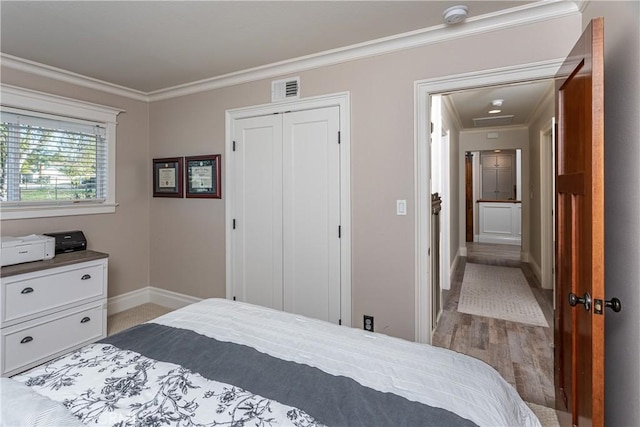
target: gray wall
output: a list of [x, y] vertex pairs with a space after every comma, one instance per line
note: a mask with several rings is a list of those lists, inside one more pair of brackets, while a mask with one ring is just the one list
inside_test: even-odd
[[640, 419], [640, 303], [640, 76], [640, 2], [608, 2], [591, 1], [583, 13], [583, 26], [587, 25], [591, 18], [601, 16], [605, 18], [605, 137], [605, 271], [607, 298], [617, 297], [621, 299], [623, 308], [617, 315], [608, 310], [606, 315], [605, 404], [606, 426], [639, 426]]
[[[502, 29], [459, 39], [321, 68], [300, 73], [302, 97], [349, 91], [351, 95], [352, 291], [352, 325], [361, 328], [363, 314], [375, 315], [377, 331], [412, 340], [415, 336], [415, 242], [416, 236], [414, 212], [414, 81], [419, 80], [563, 57], [579, 34], [581, 17], [577, 14], [524, 26]], [[151, 285], [173, 291], [203, 297], [225, 297], [224, 208], [225, 198], [221, 200], [152, 200], [150, 212], [151, 258]], [[270, 103], [270, 79], [152, 103], [150, 107], [150, 157], [215, 153], [224, 154], [224, 112], [231, 108]], [[395, 199], [407, 199], [409, 215], [395, 216]]]
[[[580, 32], [581, 17], [577, 14], [516, 27], [511, 27], [421, 47], [320, 68], [300, 73], [303, 97], [347, 91], [351, 93], [352, 255], [352, 324], [360, 328], [364, 313], [375, 316], [379, 332], [413, 340], [415, 335], [415, 298], [414, 137], [414, 81], [558, 58], [565, 55]], [[91, 247], [111, 254], [109, 296], [114, 297], [149, 285], [198, 297], [225, 297], [225, 254], [224, 205], [226, 199], [186, 200], [150, 198], [150, 159], [158, 157], [224, 153], [224, 112], [229, 109], [270, 102], [270, 79], [170, 99], [149, 104], [13, 70], [2, 69], [2, 82], [122, 108], [128, 112], [119, 116], [116, 168], [118, 209], [115, 214], [28, 220], [2, 221], [2, 235], [8, 235], [79, 228], [86, 231]], [[395, 216], [395, 199], [408, 200], [409, 216]], [[459, 170], [452, 171], [452, 186], [459, 186]], [[452, 138], [451, 158], [459, 157]]]
[[118, 205], [114, 214], [87, 215], [19, 220], [1, 220], [1, 235], [18, 236], [37, 233], [74, 230], [79, 229], [84, 231], [90, 249], [109, 253], [109, 298], [149, 286], [149, 214], [150, 176], [148, 103], [33, 75], [25, 72], [2, 68], [2, 83], [114, 107], [126, 110], [117, 117], [116, 143], [116, 201]]
[[542, 216], [541, 207], [542, 195], [541, 180], [542, 176], [541, 171], [542, 166], [541, 161], [541, 133], [550, 123], [555, 114], [554, 94], [550, 94], [539, 107], [536, 116], [529, 127], [530, 167], [530, 189], [523, 188], [523, 198], [530, 198], [530, 207], [529, 211], [530, 224], [529, 254], [530, 256], [530, 262], [536, 266], [537, 274], [542, 266], [542, 256], [544, 250], [553, 252], [553, 248], [542, 248]]

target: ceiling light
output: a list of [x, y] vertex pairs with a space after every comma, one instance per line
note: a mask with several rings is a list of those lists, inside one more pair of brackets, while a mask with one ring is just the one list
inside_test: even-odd
[[467, 6], [461, 5], [457, 5], [459, 6], [454, 6], [447, 9], [443, 12], [443, 17], [445, 24], [450, 25], [454, 24], [459, 23], [466, 19], [468, 10]]
[[499, 153], [502, 151], [499, 149], [495, 149], [494, 151], [495, 153]]
[[496, 99], [491, 102], [491, 104], [495, 107], [499, 107], [503, 105], [504, 100], [502, 99]]
[[494, 114], [499, 113], [503, 110], [497, 109], [492, 109], [494, 110], [489, 110], [488, 113], [490, 114]]

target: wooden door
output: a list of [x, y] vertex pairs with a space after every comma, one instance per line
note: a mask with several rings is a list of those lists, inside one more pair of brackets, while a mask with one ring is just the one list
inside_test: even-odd
[[[562, 425], [591, 426], [604, 426], [604, 302], [605, 294], [604, 271], [604, 169], [603, 18], [598, 18], [591, 22], [559, 70], [556, 88], [556, 109], [558, 120], [557, 156], [556, 161], [557, 207], [556, 225], [557, 235], [556, 259], [558, 268], [555, 331], [555, 363], [556, 401]], [[569, 294], [574, 294], [573, 307], [569, 302]]]
[[473, 227], [474, 223], [473, 208], [473, 155], [470, 151], [465, 154], [465, 210], [466, 232], [466, 242], [474, 242], [474, 231]]

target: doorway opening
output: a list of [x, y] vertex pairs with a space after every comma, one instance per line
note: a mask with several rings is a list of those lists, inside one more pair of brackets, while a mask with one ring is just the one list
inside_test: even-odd
[[[505, 259], [513, 258], [513, 265], [521, 269], [530, 286], [540, 288], [540, 295], [535, 294], [549, 322], [548, 333], [542, 333], [541, 341], [553, 343], [553, 298], [539, 297], [546, 292], [539, 287], [542, 281], [542, 254], [553, 254], [552, 237], [541, 242], [543, 209], [540, 203], [541, 194], [548, 191], [548, 184], [544, 179], [545, 172], [551, 165], [542, 166], [548, 153], [540, 148], [545, 136], [548, 143], [553, 141], [545, 132], [533, 138], [528, 124], [534, 119], [545, 123], [540, 128], [548, 127], [548, 119], [540, 120], [536, 117], [526, 117], [526, 123], [486, 127], [464, 126], [452, 97], [460, 94], [470, 97], [471, 91], [490, 91], [498, 87], [520, 85], [533, 82], [548, 85], [548, 95], [536, 99], [538, 110], [550, 108], [539, 116], [554, 115], [552, 82], [559, 63], [549, 62], [486, 72], [420, 82], [416, 83], [416, 114], [417, 188], [420, 208], [426, 213], [427, 198], [434, 189], [433, 182], [438, 180], [443, 203], [442, 213], [441, 256], [446, 242], [449, 261], [440, 267], [440, 276], [451, 280], [440, 280], [450, 287], [443, 286], [443, 295], [461, 286], [466, 264], [479, 260], [475, 244], [494, 245], [486, 256], [499, 266], [509, 266]], [[488, 158], [497, 152], [510, 155], [518, 174], [504, 186], [504, 197], [495, 197], [506, 205], [517, 205], [519, 221], [511, 221], [517, 227], [509, 232], [519, 237], [502, 247], [501, 242], [479, 242], [479, 201], [483, 201], [481, 185], [483, 153]], [[437, 326], [440, 321], [449, 332], [455, 329], [455, 317], [447, 316], [448, 305], [447, 298], [429, 297], [430, 274], [429, 265], [419, 265], [416, 286], [416, 340], [423, 342], [441, 339]], [[418, 264], [432, 252], [429, 223], [418, 213]], [[514, 170], [499, 167], [493, 170], [494, 183], [498, 174], [514, 174]], [[553, 396], [543, 396], [537, 399], [540, 405], [551, 406]], [[550, 353], [550, 378], [550, 387], [553, 388], [553, 355]], [[487, 329], [492, 322], [477, 324], [478, 330]], [[441, 144], [438, 135], [446, 135], [447, 146]], [[467, 216], [470, 212], [473, 223], [467, 228]], [[508, 255], [500, 249], [510, 249], [515, 255]], [[475, 173], [478, 177], [474, 185], [474, 161], [477, 167]], [[447, 152], [449, 159], [444, 162], [443, 151]], [[467, 184], [472, 188], [471, 192], [466, 191]], [[494, 160], [493, 165], [504, 165]], [[549, 214], [548, 223], [554, 222]], [[504, 225], [504, 221], [498, 220], [499, 225]], [[489, 172], [484, 178], [490, 180]], [[465, 352], [463, 347], [455, 350]], [[440, 177], [449, 177], [447, 182]], [[473, 194], [475, 184], [477, 195]]]

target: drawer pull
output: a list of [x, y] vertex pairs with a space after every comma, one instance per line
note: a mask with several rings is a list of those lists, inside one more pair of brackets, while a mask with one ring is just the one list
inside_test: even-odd
[[26, 294], [34, 292], [34, 289], [30, 287], [26, 287], [28, 288], [24, 288], [21, 292], [21, 294]]
[[33, 338], [30, 336], [26, 336], [28, 337], [23, 338], [20, 343], [23, 344], [33, 341]]
[[82, 318], [80, 322], [81, 323], [86, 323], [90, 321], [91, 320], [90, 317], [86, 316], [87, 317]]
[[91, 279], [91, 275], [87, 274], [86, 274], [82, 276], [81, 280], [86, 280]]

